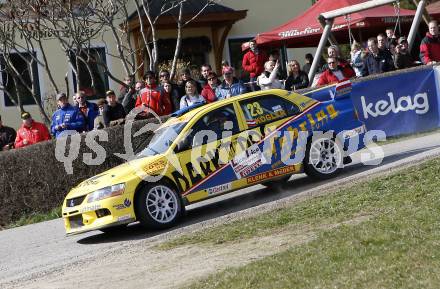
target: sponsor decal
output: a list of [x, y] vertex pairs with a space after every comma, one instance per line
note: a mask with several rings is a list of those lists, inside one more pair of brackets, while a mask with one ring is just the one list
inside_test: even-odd
[[[352, 85], [350, 80], [349, 80], [338, 83], [335, 88], [336, 93], [333, 95], [332, 96], [332, 98], [339, 97], [351, 93], [352, 89]], [[331, 93], [332, 95], [332, 91]]]
[[257, 169], [262, 166], [265, 161], [264, 157], [258, 145], [253, 145], [241, 154], [234, 158], [231, 162], [232, 167], [238, 179], [240, 179], [250, 174]]
[[113, 209], [114, 208], [117, 210], [122, 210], [130, 207], [131, 206], [131, 202], [130, 200], [126, 198], [122, 204], [113, 205]]
[[320, 32], [321, 28], [317, 27], [319, 28], [306, 27], [306, 28], [302, 30], [294, 29], [286, 31], [280, 32], [279, 35], [282, 38], [290, 37], [295, 36], [306, 35]]
[[80, 209], [80, 213], [89, 212], [89, 211], [93, 211], [97, 210], [101, 208], [101, 205], [100, 204], [96, 204], [94, 205], [90, 205], [83, 207]]
[[295, 166], [286, 166], [284, 167], [265, 172], [252, 176], [246, 178], [247, 183], [250, 184], [255, 184], [263, 181], [264, 180], [273, 178], [279, 176], [295, 172]]
[[220, 193], [231, 190], [232, 188], [232, 184], [230, 183], [225, 183], [227, 184], [222, 184], [214, 187], [208, 188], [207, 191], [208, 195], [212, 195]]
[[281, 108], [281, 110], [276, 111], [273, 113], [271, 113], [259, 116], [255, 119], [256, 124], [260, 124], [264, 123], [278, 119], [285, 117], [287, 117], [287, 113]]
[[421, 115], [427, 113], [429, 110], [429, 103], [427, 93], [420, 93], [416, 94], [412, 99], [411, 96], [403, 96], [399, 98], [395, 99], [393, 93], [389, 91], [388, 95], [389, 101], [385, 100], [380, 100], [375, 103], [367, 103], [364, 96], [361, 96], [361, 101], [363, 112], [364, 118], [368, 120], [369, 116], [374, 118], [379, 116], [383, 116], [387, 115], [391, 112], [396, 113], [410, 111], [415, 111], [416, 114]]
[[166, 160], [160, 160], [146, 165], [143, 169], [146, 173], [150, 175], [155, 173], [156, 172], [161, 172], [165, 167], [167, 163]]
[[117, 218], [119, 219], [116, 220], [121, 221], [125, 221], [131, 219], [131, 214], [126, 214], [128, 215], [124, 215]]
[[344, 139], [346, 139], [354, 137], [358, 135], [366, 132], [366, 129], [364, 125], [361, 126], [356, 128], [355, 128], [351, 130], [344, 131], [343, 135], [342, 135]]

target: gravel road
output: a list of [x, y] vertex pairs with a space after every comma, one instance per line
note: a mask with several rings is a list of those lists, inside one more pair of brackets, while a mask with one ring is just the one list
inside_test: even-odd
[[380, 165], [370, 166], [360, 165], [360, 154], [356, 155], [353, 164], [347, 167], [338, 178], [325, 182], [314, 182], [304, 175], [294, 175], [282, 192], [270, 192], [265, 187], [258, 185], [207, 201], [190, 206], [185, 220], [176, 228], [166, 231], [147, 232], [136, 224], [129, 227], [127, 231], [120, 235], [108, 235], [98, 232], [91, 232], [70, 237], [65, 237], [63, 223], [61, 219], [21, 227], [0, 232], [0, 288], [173, 288], [205, 275], [230, 266], [237, 266], [274, 253], [290, 245], [313, 238], [313, 232], [304, 232], [304, 236], [275, 236], [267, 240], [251, 240], [244, 244], [232, 244], [221, 248], [193, 247], [180, 248], [165, 252], [155, 251], [152, 246], [178, 235], [199, 230], [203, 228], [256, 214], [290, 204], [302, 198], [325, 193], [334, 188], [407, 167], [427, 160], [440, 155], [440, 133], [434, 133], [429, 135], [384, 145], [385, 157]]

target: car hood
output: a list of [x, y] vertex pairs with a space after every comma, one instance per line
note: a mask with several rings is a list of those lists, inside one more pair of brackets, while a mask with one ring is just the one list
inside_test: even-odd
[[138, 178], [140, 179], [145, 172], [152, 175], [156, 171], [164, 167], [166, 163], [163, 160], [162, 156], [152, 156], [133, 160], [115, 167], [102, 173], [92, 177], [82, 182], [71, 190], [68, 194], [67, 198], [73, 198], [81, 196], [105, 187], [121, 183], [124, 183], [134, 178]]

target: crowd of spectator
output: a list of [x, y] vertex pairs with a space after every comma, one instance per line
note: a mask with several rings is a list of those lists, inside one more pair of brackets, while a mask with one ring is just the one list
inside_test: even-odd
[[58, 138], [65, 130], [73, 130], [83, 132], [124, 124], [127, 115], [136, 107], [136, 119], [145, 119], [156, 115], [161, 116], [168, 115], [178, 110], [200, 103], [210, 103], [252, 91], [279, 88], [291, 91], [305, 88], [332, 84], [356, 77], [361, 77], [410, 67], [419, 64], [434, 64], [440, 61], [440, 43], [438, 22], [432, 20], [428, 26], [429, 30], [421, 42], [419, 59], [413, 59], [408, 48], [408, 42], [405, 36], [396, 37], [391, 28], [373, 38], [369, 38], [364, 47], [358, 42], [352, 43], [349, 57], [345, 59], [337, 45], [328, 46], [326, 61], [318, 70], [318, 77], [310, 81], [308, 75], [313, 62], [313, 55], [306, 53], [303, 67], [297, 60], [292, 60], [287, 63], [287, 71], [283, 71], [278, 51], [267, 53], [252, 40], [249, 45], [250, 49], [243, 55], [242, 68], [250, 77], [250, 82], [245, 83], [235, 75], [234, 68], [226, 63], [222, 66], [221, 75], [217, 75], [209, 64], [203, 64], [200, 68], [200, 76], [197, 80], [192, 78], [189, 68], [181, 69], [175, 83], [170, 77], [170, 71], [162, 69], [157, 76], [154, 71], [147, 71], [142, 80], [135, 81], [131, 78], [126, 78], [117, 95], [113, 90], [106, 91], [105, 98], [100, 99], [95, 103], [87, 100], [84, 92], [80, 91], [73, 96], [73, 104], [69, 103], [66, 93], [59, 93], [56, 97], [58, 109], [53, 113], [50, 132], [44, 124], [34, 121], [28, 112], [23, 112], [21, 116], [23, 123], [18, 131], [3, 125], [0, 118], [0, 150], [23, 147], [39, 142], [51, 139], [51, 135]]

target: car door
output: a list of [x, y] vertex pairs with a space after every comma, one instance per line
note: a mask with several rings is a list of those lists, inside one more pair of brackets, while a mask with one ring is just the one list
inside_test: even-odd
[[181, 191], [183, 196], [190, 202], [198, 201], [208, 197], [228, 191], [233, 189], [231, 177], [224, 168], [235, 155], [237, 150], [241, 151], [239, 143], [239, 135], [244, 129], [243, 122], [236, 110], [235, 104], [232, 103], [227, 105], [208, 111], [199, 117], [194, 123], [189, 130], [181, 145], [176, 145], [184, 148], [177, 151], [177, 155], [183, 172], [174, 171], [172, 174], [174, 181]]
[[[245, 120], [245, 124], [247, 131], [262, 136], [257, 148], [256, 144], [253, 149], [261, 151], [264, 164], [248, 174], [245, 183], [248, 185], [264, 182], [266, 180], [289, 174], [299, 170], [301, 166], [286, 165], [282, 158], [291, 158], [294, 153], [294, 149], [295, 139], [298, 135], [298, 130], [288, 125], [287, 124], [295, 119], [300, 113], [299, 107], [294, 103], [278, 95], [263, 95], [250, 98], [239, 101], [239, 106]], [[285, 135], [290, 138], [290, 144], [284, 136], [285, 130], [292, 130]], [[282, 155], [282, 148], [288, 145], [292, 146], [283, 151], [284, 155]]]

